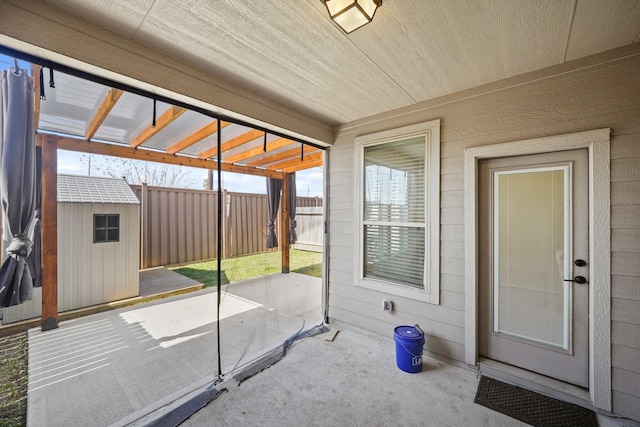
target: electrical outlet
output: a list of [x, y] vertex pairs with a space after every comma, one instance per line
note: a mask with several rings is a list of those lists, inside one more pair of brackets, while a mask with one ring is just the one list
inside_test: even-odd
[[384, 311], [388, 311], [389, 312], [393, 311], [393, 302], [390, 300], [383, 300], [382, 303], [382, 307]]

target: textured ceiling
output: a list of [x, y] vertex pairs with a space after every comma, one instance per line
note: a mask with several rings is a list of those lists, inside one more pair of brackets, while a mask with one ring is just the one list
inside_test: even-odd
[[344, 123], [603, 51], [640, 41], [640, 0], [384, 0], [372, 23], [347, 36], [332, 23], [321, 0], [216, 0], [47, 0], [49, 4], [195, 66], [266, 97], [333, 125]]

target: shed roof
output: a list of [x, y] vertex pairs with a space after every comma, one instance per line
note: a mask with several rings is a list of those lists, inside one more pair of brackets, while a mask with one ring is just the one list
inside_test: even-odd
[[68, 175], [58, 175], [57, 184], [57, 201], [69, 203], [101, 203], [124, 204], [139, 204], [140, 202], [133, 191], [124, 179]]

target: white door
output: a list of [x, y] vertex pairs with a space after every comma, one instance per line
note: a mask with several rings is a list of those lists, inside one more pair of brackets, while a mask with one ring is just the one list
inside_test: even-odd
[[479, 201], [479, 355], [583, 387], [588, 387], [588, 151], [583, 149], [551, 153], [484, 160], [480, 162]]

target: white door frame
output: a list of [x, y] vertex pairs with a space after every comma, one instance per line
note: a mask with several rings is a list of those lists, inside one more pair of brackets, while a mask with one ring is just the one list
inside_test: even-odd
[[481, 159], [543, 153], [587, 148], [589, 156], [589, 301], [589, 393], [594, 407], [611, 412], [611, 320], [610, 201], [610, 128], [596, 130], [468, 148], [465, 152], [464, 161], [465, 284], [465, 363], [475, 366], [478, 361], [478, 233], [478, 163]]

